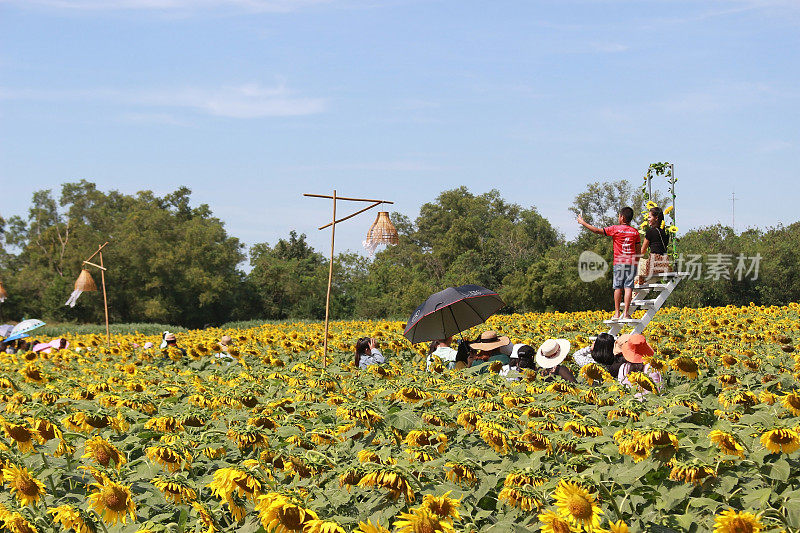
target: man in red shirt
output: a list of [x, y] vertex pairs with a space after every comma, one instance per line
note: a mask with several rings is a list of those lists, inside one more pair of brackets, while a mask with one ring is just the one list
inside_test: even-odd
[[588, 223], [579, 215], [577, 220], [582, 226], [595, 233], [612, 237], [613, 243], [613, 268], [614, 314], [611, 319], [619, 319], [619, 308], [624, 296], [624, 310], [622, 319], [630, 319], [629, 309], [632, 293], [637, 272], [638, 257], [637, 252], [640, 239], [639, 231], [630, 225], [634, 213], [632, 208], [626, 206], [620, 210], [618, 217], [618, 224], [603, 228], [599, 228]]

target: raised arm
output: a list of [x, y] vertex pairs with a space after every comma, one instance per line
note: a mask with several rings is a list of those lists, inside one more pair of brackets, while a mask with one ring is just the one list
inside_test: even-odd
[[580, 214], [577, 218], [578, 223], [580, 224], [590, 231], [594, 233], [604, 235], [605, 233], [603, 229], [592, 225], [586, 222]]

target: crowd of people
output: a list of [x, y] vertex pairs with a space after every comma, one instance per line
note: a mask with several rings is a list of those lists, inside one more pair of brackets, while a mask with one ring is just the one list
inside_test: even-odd
[[[430, 343], [426, 361], [426, 371], [461, 370], [468, 368], [478, 368], [478, 374], [493, 370], [510, 381], [521, 379], [523, 373], [528, 370], [536, 372], [547, 382], [558, 378], [574, 384], [577, 380], [570, 367], [564, 363], [570, 355], [571, 343], [565, 339], [548, 339], [536, 349], [526, 344], [514, 343], [506, 336], [498, 336], [496, 331], [486, 330], [474, 341], [459, 340], [455, 349], [453, 338], [435, 340]], [[662, 380], [661, 374], [644, 361], [655, 354], [643, 334], [625, 334], [615, 337], [607, 333], [600, 333], [591, 345], [572, 353], [572, 359], [577, 369], [592, 364], [602, 367], [609, 375], [628, 387], [634, 387], [628, 377], [635, 372], [643, 373], [660, 389]], [[376, 339], [365, 337], [356, 342], [354, 365], [361, 369], [385, 363], [385, 358], [379, 349]]]

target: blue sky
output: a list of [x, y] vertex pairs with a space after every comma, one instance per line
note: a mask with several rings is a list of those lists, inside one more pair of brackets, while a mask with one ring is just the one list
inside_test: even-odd
[[[477, 194], [496, 187], [507, 200], [535, 207], [570, 238], [579, 230], [567, 208], [590, 181], [627, 178], [637, 183], [651, 161], [673, 161], [678, 179], [677, 213], [680, 230], [731, 220], [731, 193], [736, 190], [736, 229], [797, 222], [798, 166], [800, 159], [800, 3], [796, 0], [729, 0], [707, 1], [648, 0], [468, 1], [382, 0], [0, 0], [0, 173], [3, 217], [26, 213], [33, 191], [85, 178], [105, 190], [169, 192], [184, 184], [192, 188], [194, 203], [208, 203], [230, 232], [248, 244], [275, 241], [293, 229], [307, 234], [314, 247], [327, 254], [330, 235], [315, 229], [330, 219], [330, 203], [301, 197], [305, 192], [388, 199], [411, 218], [440, 191], [464, 185]], [[337, 227], [337, 250], [358, 249], [375, 214], [366, 213]]]

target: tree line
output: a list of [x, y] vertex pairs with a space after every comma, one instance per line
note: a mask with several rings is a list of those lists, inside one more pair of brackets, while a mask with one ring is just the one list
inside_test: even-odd
[[[103, 316], [102, 302], [84, 294], [73, 309], [63, 306], [83, 263], [103, 241], [112, 241], [106, 251], [109, 310], [112, 322], [161, 322], [192, 327], [253, 319], [323, 318], [329, 260], [294, 231], [274, 243], [258, 243], [247, 249], [204, 204], [192, 206], [190, 189], [183, 187], [161, 198], [146, 190], [133, 195], [98, 190], [95, 184], [84, 181], [63, 184], [57, 200], [49, 190], [34, 192], [27, 217], [0, 218], [0, 277], [9, 295], [0, 308], [4, 320], [38, 317], [53, 321], [100, 322]], [[333, 318], [405, 318], [430, 294], [449, 286], [475, 283], [497, 290], [507, 304], [504, 312], [592, 310], [610, 308], [609, 276], [585, 284], [578, 275], [578, 257], [588, 249], [611, 261], [611, 240], [584, 231], [569, 241], [533, 207], [523, 207], [502, 198], [496, 189], [476, 195], [464, 187], [445, 191], [421, 207], [416, 219], [397, 212], [390, 215], [398, 230], [400, 244], [381, 250], [372, 259], [351, 252], [335, 255], [331, 308]], [[681, 270], [690, 270], [694, 278], [682, 283], [670, 298], [669, 304], [683, 306], [770, 304], [780, 305], [800, 299], [800, 224], [737, 232], [717, 224], [681, 234], [678, 249]], [[573, 200], [570, 210], [596, 225], [613, 225], [619, 207], [630, 204], [638, 215], [645, 201], [627, 180], [592, 183]], [[250, 261], [250, 273], [242, 271], [243, 261]]]

